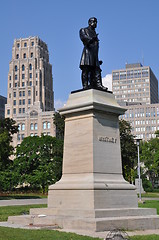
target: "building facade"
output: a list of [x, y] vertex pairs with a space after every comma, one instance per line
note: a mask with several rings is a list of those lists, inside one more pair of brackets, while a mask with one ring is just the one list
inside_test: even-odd
[[14, 42], [12, 50], [12, 58], [9, 64], [8, 83], [8, 90], [7, 103], [5, 107], [5, 117], [9, 117], [14, 119], [19, 126], [19, 134], [15, 135], [13, 141], [13, 145], [15, 146], [20, 143], [24, 137], [37, 135], [41, 135], [41, 133], [47, 134], [55, 137], [55, 128], [53, 124], [54, 106], [53, 77], [52, 79], [52, 66], [49, 62], [49, 54], [47, 45], [38, 37], [28, 37], [30, 38], [16, 39]]
[[3, 96], [0, 95], [0, 118], [4, 118], [5, 116], [5, 105], [7, 102], [7, 98]]
[[126, 68], [125, 69], [117, 70], [113, 70], [112, 73], [112, 89], [116, 99], [119, 103], [125, 102], [130, 103], [142, 103], [149, 104], [158, 103], [158, 81], [154, 74], [149, 66], [146, 67], [141, 65], [140, 63], [135, 63], [137, 64], [126, 64]]
[[126, 64], [126, 68], [124, 69], [112, 71], [112, 89], [116, 99], [120, 105], [124, 106], [127, 110], [124, 115], [120, 117], [120, 118], [130, 122], [132, 127], [132, 133], [136, 138], [140, 138], [146, 141], [156, 136], [154, 131], [159, 130], [159, 114], [158, 91], [158, 81], [153, 72], [149, 66], [145, 67], [138, 63], [135, 64]]

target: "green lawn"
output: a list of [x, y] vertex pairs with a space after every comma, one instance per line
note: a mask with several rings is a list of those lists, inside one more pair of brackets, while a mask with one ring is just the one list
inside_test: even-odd
[[10, 228], [0, 227], [0, 240], [94, 240], [100, 239], [98, 238], [93, 238], [85, 236], [81, 236], [71, 233], [67, 233], [55, 231], [49, 230], [32, 230], [18, 229], [14, 229]]
[[155, 200], [146, 200], [145, 203], [141, 204], [143, 203], [139, 203], [139, 207], [144, 208], [156, 208], [157, 210], [157, 214], [159, 214], [159, 201]]
[[134, 236], [129, 239], [136, 240], [159, 240], [159, 235], [144, 235], [146, 236], [142, 235], [143, 236]]
[[150, 197], [155, 198], [159, 198], [159, 193], [154, 193], [156, 192], [152, 193], [154, 192], [147, 192], [149, 193], [144, 193], [143, 192], [142, 197], [149, 197], [152, 198]]
[[47, 207], [47, 205], [43, 204], [38, 205], [36, 204], [37, 205], [17, 206], [10, 206], [0, 207], [0, 222], [3, 221], [7, 221], [9, 215], [10, 216], [15, 216], [19, 215], [28, 214], [31, 207], [32, 208], [38, 208]]
[[20, 199], [34, 199], [47, 198], [47, 195], [35, 193], [24, 193], [26, 194], [22, 193], [18, 193], [20, 194], [15, 193], [7, 194], [2, 194], [1, 192], [0, 196], [0, 200], [5, 200]]

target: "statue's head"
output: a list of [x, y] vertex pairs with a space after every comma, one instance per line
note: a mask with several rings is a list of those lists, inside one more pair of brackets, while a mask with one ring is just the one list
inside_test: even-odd
[[88, 21], [89, 26], [93, 27], [91, 28], [96, 28], [97, 26], [97, 18], [93, 17], [91, 17]]

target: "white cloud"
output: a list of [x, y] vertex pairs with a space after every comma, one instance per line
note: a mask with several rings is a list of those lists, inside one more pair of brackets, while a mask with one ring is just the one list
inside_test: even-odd
[[66, 103], [67, 102], [60, 99], [55, 99], [54, 105], [55, 109], [56, 110], [57, 110], [63, 107]]
[[108, 90], [111, 91], [112, 91], [112, 74], [108, 74], [103, 78], [102, 79], [103, 86], [108, 87]]

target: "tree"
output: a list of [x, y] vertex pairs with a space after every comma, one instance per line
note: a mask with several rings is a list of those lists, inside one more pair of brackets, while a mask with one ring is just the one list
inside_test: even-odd
[[13, 151], [14, 149], [12, 145], [11, 145], [13, 134], [18, 132], [18, 127], [14, 124], [16, 123], [13, 119], [7, 118], [5, 119], [0, 119], [0, 189], [1, 191], [5, 191], [12, 190], [14, 184], [13, 181], [14, 181], [12, 168], [13, 162], [9, 158], [12, 153], [13, 155]]
[[60, 114], [59, 112], [55, 112], [54, 116], [54, 120], [53, 121], [56, 127], [56, 137], [63, 140], [64, 138], [64, 133], [65, 125], [64, 118], [65, 120], [64, 116], [60, 115]]
[[22, 143], [17, 147], [16, 152], [16, 158], [14, 161], [14, 170], [16, 173], [16, 177], [18, 181], [17, 183], [22, 185], [24, 183], [31, 186], [32, 189], [42, 189], [43, 193], [47, 191], [49, 185], [54, 183], [61, 178], [62, 170], [63, 145], [63, 141], [50, 136], [46, 136], [42, 135], [41, 137], [36, 136], [32, 137], [28, 137], [24, 139]]
[[13, 150], [14, 150], [13, 146], [11, 144], [13, 136], [13, 134], [17, 133], [18, 131], [18, 126], [15, 125], [16, 122], [13, 119], [7, 118], [3, 119], [0, 119], [0, 171], [3, 170], [5, 170], [7, 166], [10, 162], [9, 158], [12, 153], [13, 155]]
[[147, 142], [143, 142], [140, 146], [141, 151], [140, 156], [141, 161], [143, 161], [145, 168], [145, 175], [148, 176], [149, 179], [152, 185], [153, 190], [155, 187], [155, 180], [158, 179], [159, 169], [159, 140], [158, 138], [154, 138], [152, 139], [151, 139]]
[[137, 148], [134, 142], [134, 137], [131, 133], [131, 128], [130, 123], [124, 120], [120, 120], [119, 122], [120, 138], [121, 149], [122, 167], [123, 175], [126, 180], [130, 182], [133, 182], [134, 180], [134, 168], [136, 163], [137, 157]]

